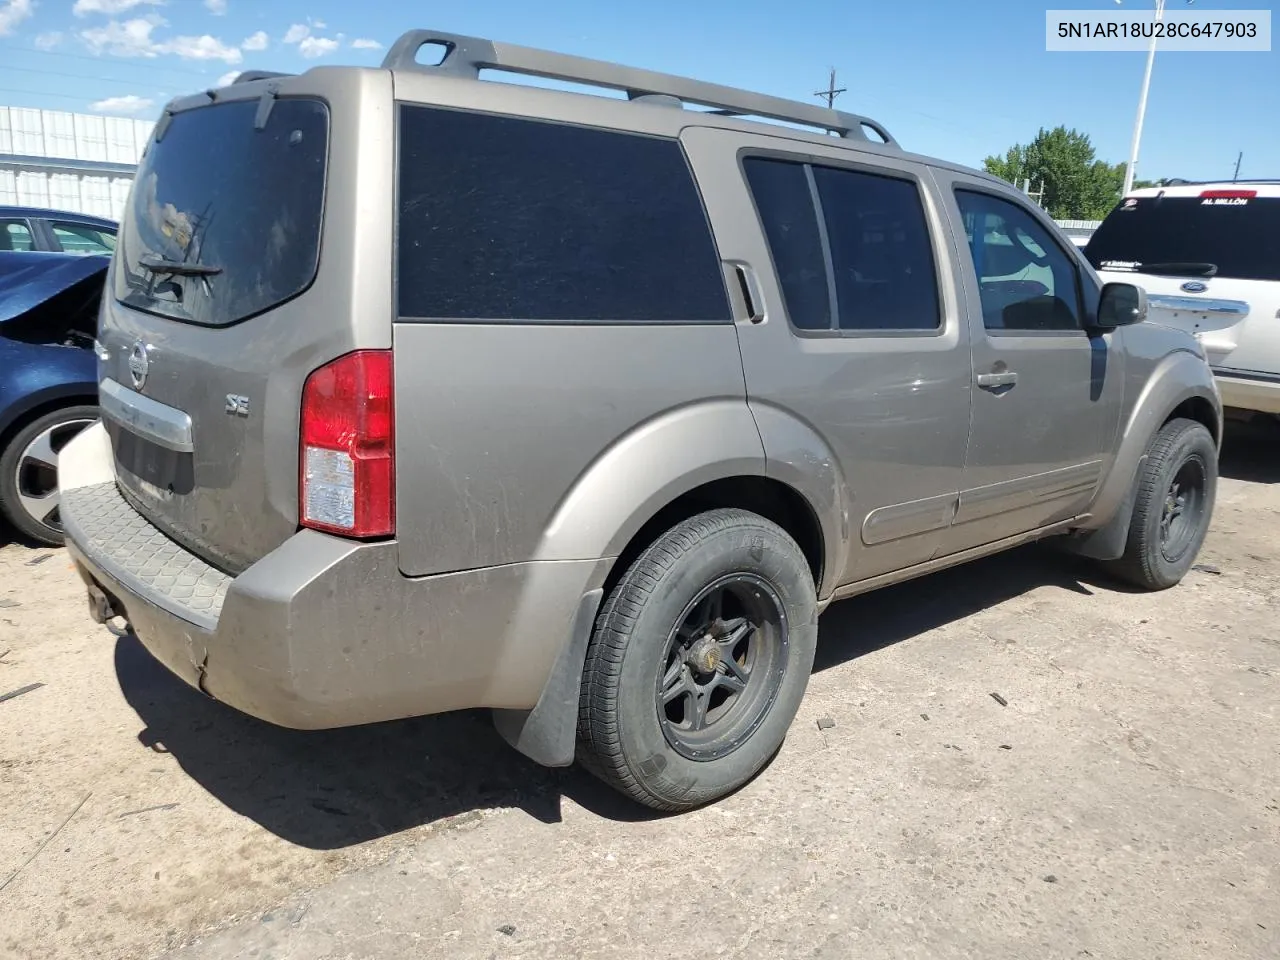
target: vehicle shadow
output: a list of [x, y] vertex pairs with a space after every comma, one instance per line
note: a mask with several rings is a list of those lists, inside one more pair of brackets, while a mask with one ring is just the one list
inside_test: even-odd
[[1227, 478], [1256, 483], [1280, 483], [1280, 418], [1258, 416], [1248, 421], [1229, 420], [1226, 425], [1219, 464], [1220, 476]]
[[541, 768], [507, 746], [497, 734], [485, 711], [472, 711], [325, 731], [295, 731], [259, 721], [205, 696], [170, 673], [131, 635], [117, 639], [114, 664], [122, 692], [145, 726], [137, 736], [143, 746], [172, 756], [187, 774], [225, 805], [282, 838], [308, 848], [334, 850], [471, 811], [517, 806], [543, 822], [559, 822], [559, 772]]
[[[136, 638], [127, 635], [116, 642], [115, 668], [122, 692], [145, 726], [137, 736], [143, 747], [170, 754], [185, 772], [226, 806], [288, 841], [313, 849], [342, 848], [476, 810], [515, 807], [545, 823], [559, 822], [562, 796], [601, 816], [616, 821], [642, 821], [662, 816], [632, 803], [578, 768], [550, 771], [526, 759], [501, 741], [485, 711], [471, 711], [328, 731], [291, 731], [250, 718], [190, 688], [153, 659]], [[1093, 592], [1090, 566], [1044, 548], [1026, 548], [833, 605], [821, 620], [816, 670], [831, 668], [1047, 584], [1078, 592]], [[1100, 579], [1101, 589], [1121, 589]]]
[[961, 565], [931, 575], [884, 588], [832, 604], [821, 618], [814, 672], [829, 669], [1006, 602], [1036, 588], [1050, 586], [1085, 595], [1134, 592], [1134, 588], [1111, 577], [1089, 561], [1040, 544], [1036, 544]]

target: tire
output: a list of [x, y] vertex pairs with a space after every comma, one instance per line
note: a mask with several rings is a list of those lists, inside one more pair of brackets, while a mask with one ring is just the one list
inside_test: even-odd
[[581, 687], [578, 729], [578, 760], [595, 775], [637, 802], [664, 812], [690, 809], [726, 796], [753, 778], [779, 749], [803, 697], [813, 663], [817, 629], [817, 607], [813, 575], [801, 550], [785, 530], [759, 516], [737, 509], [717, 509], [694, 517], [668, 530], [630, 565], [603, 604], [588, 648]]
[[1145, 590], [1163, 590], [1178, 584], [1194, 563], [1208, 529], [1214, 506], [1218, 473], [1217, 448], [1209, 431], [1199, 422], [1177, 418], [1164, 425], [1153, 441], [1139, 475], [1134, 509], [1124, 555], [1109, 564], [1110, 570], [1121, 578]]
[[98, 408], [87, 405], [76, 405], [58, 409], [38, 417], [13, 434], [0, 454], [0, 510], [18, 532], [28, 538], [47, 545], [58, 546], [63, 543], [62, 528], [58, 517], [57, 468], [58, 453], [73, 436], [98, 418]]

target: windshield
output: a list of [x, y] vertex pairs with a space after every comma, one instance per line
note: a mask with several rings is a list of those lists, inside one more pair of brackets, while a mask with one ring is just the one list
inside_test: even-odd
[[1096, 269], [1143, 272], [1144, 264], [1162, 265], [1175, 272], [1180, 264], [1213, 264], [1218, 277], [1280, 281], [1280, 197], [1161, 197], [1127, 198], [1111, 212], [1091, 238], [1083, 253]]
[[284, 302], [308, 288], [317, 271], [327, 151], [328, 113], [325, 104], [311, 99], [282, 99], [274, 103], [263, 129], [254, 129], [259, 100], [211, 105], [177, 113], [159, 141], [150, 144], [140, 166], [120, 228], [114, 276], [114, 296], [123, 304], [174, 319], [215, 326], [237, 322]]

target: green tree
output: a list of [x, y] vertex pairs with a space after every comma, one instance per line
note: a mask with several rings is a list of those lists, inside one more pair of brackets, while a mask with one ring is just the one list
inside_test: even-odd
[[1088, 135], [1060, 126], [1052, 130], [1041, 129], [1030, 144], [1012, 146], [1003, 157], [991, 156], [984, 160], [986, 171], [1021, 188], [1025, 180], [1030, 179], [1033, 191], [1043, 189], [1042, 204], [1053, 217], [1060, 219], [1102, 219], [1118, 201], [1123, 184], [1125, 165], [1098, 160]]

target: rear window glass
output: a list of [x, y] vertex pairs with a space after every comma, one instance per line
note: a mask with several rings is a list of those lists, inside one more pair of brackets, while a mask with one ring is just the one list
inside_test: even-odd
[[730, 320], [726, 291], [706, 216], [682, 152], [676, 141], [548, 122], [404, 105], [400, 113], [398, 272], [399, 315], [413, 318], [601, 322], [701, 322]]
[[1216, 276], [1240, 279], [1280, 281], [1280, 197], [1251, 198], [1175, 197], [1126, 198], [1106, 218], [1085, 247], [1084, 254], [1096, 269], [1143, 271], [1145, 264], [1209, 263], [1216, 266]]
[[276, 101], [262, 130], [254, 129], [258, 100], [211, 105], [176, 114], [159, 142], [151, 142], [137, 172], [119, 231], [114, 271], [114, 294], [125, 305], [181, 320], [215, 326], [233, 323], [274, 307], [304, 291], [314, 279], [318, 263], [327, 156], [328, 110], [319, 100], [283, 99]]

